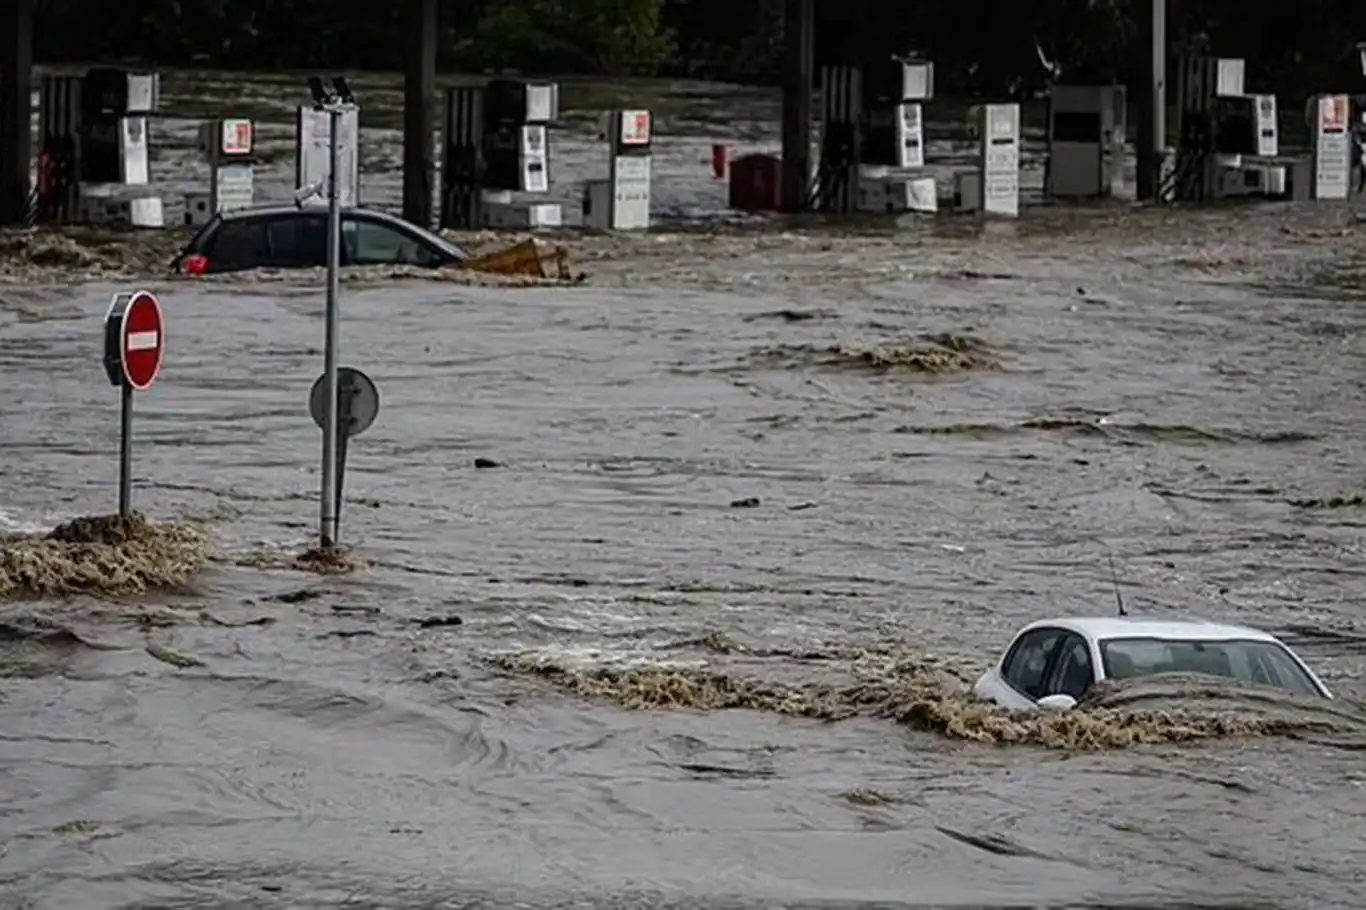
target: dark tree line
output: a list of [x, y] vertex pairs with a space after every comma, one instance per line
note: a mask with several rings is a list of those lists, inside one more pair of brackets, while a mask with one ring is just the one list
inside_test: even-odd
[[[517, 70], [528, 73], [694, 76], [757, 83], [776, 82], [781, 54], [783, 0], [442, 0], [441, 68], [446, 71]], [[196, 65], [219, 68], [350, 68], [392, 70], [400, 68], [404, 50], [400, 0], [78, 0], [39, 0], [38, 55], [41, 62], [136, 60], [166, 66]], [[853, 42], [870, 54], [919, 49], [934, 59], [942, 92], [998, 93], [1043, 82], [1040, 54], [1076, 77], [1133, 82], [1141, 65], [1137, 16], [1150, 0], [817, 0], [820, 41], [825, 45]], [[1366, 38], [1366, 0], [1169, 0], [1172, 52], [1190, 49], [1247, 58], [1250, 87], [1289, 93], [1366, 88], [1354, 47]]]

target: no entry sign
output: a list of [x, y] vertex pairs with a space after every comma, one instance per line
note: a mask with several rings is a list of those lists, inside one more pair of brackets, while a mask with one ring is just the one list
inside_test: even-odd
[[115, 296], [105, 317], [104, 331], [105, 339], [104, 366], [110, 383], [120, 389], [121, 405], [119, 515], [126, 520], [131, 516], [131, 499], [132, 421], [134, 391], [146, 391], [154, 384], [162, 365], [165, 343], [163, 311], [156, 297], [146, 290], [130, 293], [122, 293]]
[[144, 391], [152, 386], [158, 375], [164, 358], [165, 338], [163, 311], [156, 297], [146, 290], [128, 294], [120, 294], [115, 297], [106, 316], [105, 329], [105, 368], [111, 384], [130, 388], [137, 391]]

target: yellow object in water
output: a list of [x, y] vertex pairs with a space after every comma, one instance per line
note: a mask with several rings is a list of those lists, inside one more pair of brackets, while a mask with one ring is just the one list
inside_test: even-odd
[[460, 268], [484, 273], [504, 275], [519, 275], [564, 281], [576, 280], [569, 270], [567, 250], [561, 246], [557, 246], [549, 254], [555, 265], [555, 275], [547, 274], [546, 256], [535, 240], [525, 240], [507, 248], [469, 259], [460, 264]]

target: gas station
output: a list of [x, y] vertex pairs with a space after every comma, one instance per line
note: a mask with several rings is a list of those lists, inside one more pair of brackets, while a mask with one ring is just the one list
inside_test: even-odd
[[[1275, 96], [1245, 92], [1243, 59], [1200, 55], [1175, 60], [1174, 148], [1167, 145], [1167, 0], [1143, 2], [1139, 33], [1146, 74], [1137, 86], [1078, 84], [1059, 79], [1049, 85], [1043, 196], [1058, 201], [1114, 197], [1120, 188], [1131, 109], [1134, 115], [1137, 201], [1202, 203], [1239, 195], [1292, 200], [1345, 198], [1351, 181], [1353, 107], [1347, 94], [1316, 95], [1305, 105], [1310, 155], [1298, 158], [1281, 155]], [[935, 97], [934, 62], [917, 53], [875, 58], [866, 48], [876, 4], [871, 0], [854, 3], [843, 29], [817, 28], [816, 0], [784, 0], [786, 44], [783, 51], [780, 187], [773, 209], [832, 213], [958, 210], [1015, 217], [1020, 214], [1021, 105], [1006, 100], [974, 106], [965, 125], [975, 141], [974, 165], [953, 173], [948, 195], [926, 172], [925, 114]], [[12, 0], [0, 26], [0, 224], [112, 222], [161, 227], [161, 200], [149, 183], [147, 115], [157, 110], [158, 74], [94, 66], [82, 75], [48, 75], [40, 78], [37, 186], [33, 187], [31, 107], [35, 0]], [[439, 149], [429, 100], [436, 95], [437, 0], [415, 0], [407, 20], [404, 84], [403, 216], [413, 223], [453, 228], [536, 228], [562, 225], [561, 206], [536, 198], [548, 190], [551, 160], [547, 127], [559, 117], [558, 85], [502, 77], [444, 92]], [[659, 143], [649, 111], [625, 110], [606, 114], [607, 177], [587, 181], [582, 191], [582, 223], [595, 228], [626, 231], [650, 226], [651, 149]], [[185, 198], [186, 221], [199, 224], [221, 209], [252, 204], [252, 123], [229, 117], [204, 125], [199, 150], [211, 168], [211, 186]], [[309, 185], [327, 169], [328, 119], [308, 107], [299, 107], [296, 125], [296, 185]], [[347, 204], [359, 204], [359, 119], [353, 110], [342, 123], [342, 192]], [[442, 162], [439, 192], [433, 192], [437, 154]], [[1365, 42], [1358, 49], [1366, 76]]]
[[[60, 183], [65, 206], [48, 214], [57, 222], [80, 217], [82, 203], [76, 197], [91, 183], [117, 184], [117, 177], [134, 177], [121, 183], [134, 186], [139, 173], [124, 171], [112, 181], [100, 179], [111, 175], [86, 169], [97, 166], [84, 153], [93, 136], [107, 148], [100, 156], [108, 162], [110, 146], [115, 158], [136, 161], [138, 152], [129, 153], [139, 135], [146, 155], [145, 120], [140, 121], [142, 132], [137, 134], [138, 115], [152, 108], [154, 97], [139, 111], [137, 93], [117, 93], [98, 103], [95, 91], [77, 84], [65, 90], [72, 93], [41, 105], [40, 122], [53, 125], [53, 147], [74, 136], [78, 140], [66, 155], [48, 155], [42, 160], [51, 173], [39, 172], [39, 186], [48, 190], [48, 183]], [[34, 217], [32, 115], [34, 27], [36, 0], [9, 0], [0, 14], [0, 226], [26, 225]], [[403, 207], [405, 219], [420, 224], [432, 224], [434, 165], [433, 120], [428, 100], [434, 96], [436, 83], [437, 0], [416, 0], [408, 5], [404, 119], [404, 170]], [[216, 147], [211, 143], [200, 150], [210, 157], [216, 185], [208, 191], [215, 201], [223, 199], [225, 178], [240, 199], [244, 191], [242, 163], [217, 160], [246, 158], [234, 140]], [[152, 205], [129, 200], [125, 189], [116, 204], [127, 208], [130, 220], [152, 222], [160, 214], [146, 211]], [[121, 138], [109, 135], [109, 121], [121, 122], [126, 126]], [[209, 200], [196, 200], [198, 210], [208, 210]], [[70, 171], [58, 171], [58, 160]], [[97, 192], [95, 199], [111, 195]], [[81, 116], [94, 111], [97, 117]]]

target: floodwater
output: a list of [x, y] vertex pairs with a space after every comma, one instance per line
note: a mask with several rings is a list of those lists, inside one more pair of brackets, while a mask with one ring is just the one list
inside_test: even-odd
[[[351, 447], [343, 534], [370, 566], [352, 575], [319, 576], [279, 567], [312, 543], [320, 443], [305, 398], [321, 366], [321, 290], [312, 277], [189, 282], [147, 278], [169, 313], [164, 378], [137, 401], [136, 505], [164, 519], [199, 519], [213, 532], [214, 561], [187, 593], [120, 600], [10, 601], [0, 612], [0, 889], [15, 905], [39, 907], [611, 907], [1096, 906], [1355, 907], [1366, 890], [1366, 622], [1361, 613], [1366, 316], [1355, 309], [1366, 283], [1360, 225], [1349, 205], [1239, 207], [1210, 212], [1057, 212], [984, 227], [964, 218], [867, 229], [677, 230], [579, 245], [590, 282], [570, 288], [476, 288], [438, 281], [368, 281], [345, 286], [342, 360], [376, 379], [384, 410]], [[19, 530], [113, 509], [118, 400], [101, 375], [99, 319], [118, 283], [39, 267], [0, 286], [0, 520]], [[1070, 718], [1019, 722], [971, 704], [950, 679], [978, 674], [1021, 623], [1048, 615], [1112, 611], [1111, 552], [1131, 612], [1246, 622], [1283, 634], [1341, 697], [1329, 707], [1183, 680], [1104, 693]]]

